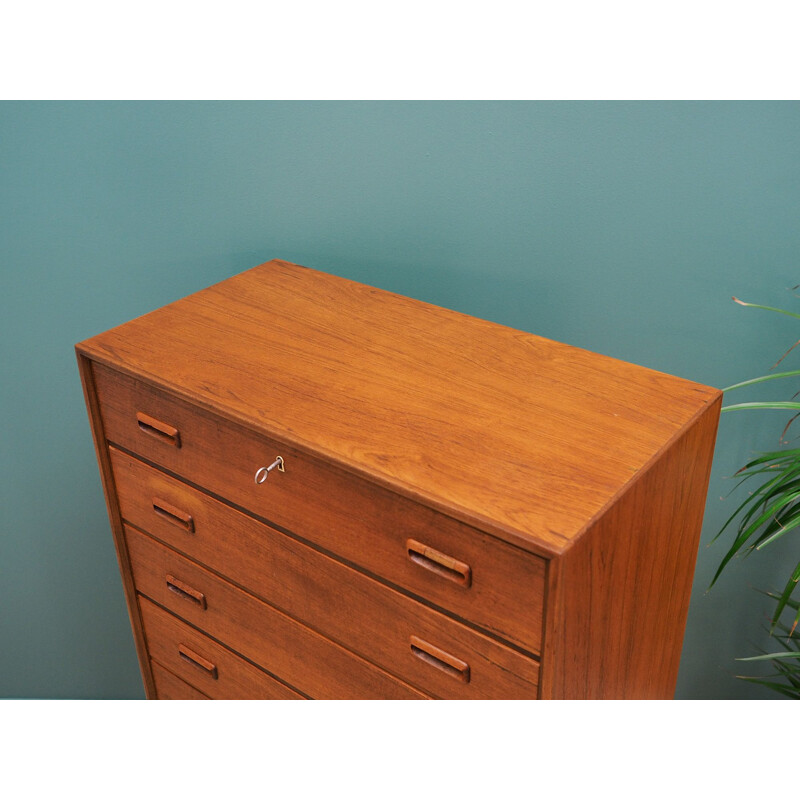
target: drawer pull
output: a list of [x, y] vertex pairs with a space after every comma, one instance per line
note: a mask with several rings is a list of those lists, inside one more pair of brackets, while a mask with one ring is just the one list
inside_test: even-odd
[[191, 533], [195, 530], [193, 518], [191, 515], [177, 508], [164, 500], [155, 497], [151, 499], [154, 512], [168, 522]]
[[266, 467], [261, 467], [256, 471], [254, 479], [256, 484], [262, 484], [269, 476], [270, 472], [277, 468], [279, 472], [285, 472], [284, 461], [281, 456], [277, 456], [273, 463]]
[[186, 646], [181, 643], [178, 648], [180, 658], [197, 667], [207, 673], [214, 679], [218, 679], [218, 674], [217, 667], [211, 662], [201, 656]]
[[181, 445], [180, 434], [178, 429], [141, 412], [137, 412], [136, 416], [138, 425], [141, 431], [161, 441], [179, 448]]
[[180, 597], [189, 601], [197, 605], [204, 610], [207, 608], [207, 602], [204, 594], [196, 590], [169, 574], [165, 576], [167, 588]]
[[436, 647], [412, 635], [410, 639], [412, 653], [418, 658], [448, 675], [465, 683], [470, 681], [470, 668], [467, 663]]
[[469, 565], [438, 551], [415, 540], [409, 539], [406, 544], [408, 556], [412, 562], [432, 572], [456, 583], [466, 588], [471, 585], [471, 569]]

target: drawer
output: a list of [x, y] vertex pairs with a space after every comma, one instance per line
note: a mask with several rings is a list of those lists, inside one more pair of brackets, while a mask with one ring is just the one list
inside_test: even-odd
[[159, 607], [140, 595], [139, 603], [148, 650], [150, 657], [182, 680], [212, 699], [303, 699], [301, 695]]
[[208, 697], [152, 660], [150, 664], [156, 689], [157, 700], [208, 700]]
[[[299, 542], [116, 449], [110, 448], [115, 483], [123, 519], [200, 563], [209, 566], [234, 583], [378, 666], [432, 695], [440, 697], [533, 698], [537, 695], [539, 662]], [[470, 681], [465, 683], [446, 666], [412, 648], [412, 636], [469, 665]]]
[[[146, 384], [94, 363], [94, 373], [106, 440], [129, 450], [273, 524], [407, 590], [503, 638], [527, 652], [538, 654], [541, 649], [545, 560], [289, 446], [270, 439], [204, 411]], [[285, 472], [274, 470], [261, 485], [253, 480], [258, 468], [272, 463], [278, 455], [283, 458]]]
[[125, 537], [137, 591], [145, 595], [273, 674], [285, 680], [305, 695], [319, 699], [425, 699], [424, 695], [266, 604], [164, 546], [145, 534], [126, 527]]

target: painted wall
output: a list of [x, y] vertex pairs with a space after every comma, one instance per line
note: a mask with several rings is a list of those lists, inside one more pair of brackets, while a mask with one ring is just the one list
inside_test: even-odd
[[[0, 347], [2, 351], [0, 485], [0, 697], [143, 697], [73, 352], [73, 343], [273, 257], [284, 258], [711, 385], [723, 386], [765, 371], [799, 336], [792, 319], [734, 306], [731, 295], [768, 304], [797, 303], [787, 288], [800, 282], [800, 104], [766, 102], [704, 103], [444, 103], [5, 103], [0, 103]], [[786, 419], [775, 413], [723, 415], [678, 686], [681, 698], [770, 697], [731, 676], [740, 668], [732, 659], [766, 640], [761, 628], [765, 606], [749, 585], [773, 587], [799, 549], [793, 541], [736, 565], [709, 594], [705, 589], [725, 548], [708, 544], [732, 505], [719, 499], [733, 484], [728, 478], [752, 450], [773, 445]]]

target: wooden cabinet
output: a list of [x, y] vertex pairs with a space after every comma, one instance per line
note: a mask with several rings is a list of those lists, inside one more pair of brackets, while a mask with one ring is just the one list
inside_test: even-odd
[[169, 699], [237, 698], [668, 698], [674, 691], [721, 400], [720, 391], [282, 261], [271, 261], [77, 345], [78, 360], [147, 697]]

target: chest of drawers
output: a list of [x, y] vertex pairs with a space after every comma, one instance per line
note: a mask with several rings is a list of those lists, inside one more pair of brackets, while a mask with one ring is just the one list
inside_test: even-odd
[[285, 262], [271, 261], [79, 344], [76, 350], [146, 694], [160, 699], [249, 698], [475, 698], [667, 698], [674, 691], [720, 406], [720, 391]]

